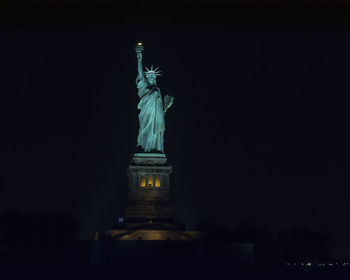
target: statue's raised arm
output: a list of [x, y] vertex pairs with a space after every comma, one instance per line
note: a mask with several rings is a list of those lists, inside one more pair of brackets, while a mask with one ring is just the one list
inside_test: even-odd
[[142, 52], [144, 49], [143, 45], [141, 44], [143, 43], [138, 43], [135, 48], [136, 53], [137, 57], [138, 65], [138, 79], [142, 79], [143, 77], [143, 73], [142, 56]]
[[139, 121], [140, 125], [138, 137], [137, 146], [141, 146], [145, 152], [158, 152], [164, 153], [164, 149], [163, 145], [164, 139], [165, 123], [164, 116], [168, 108], [170, 108], [173, 103], [173, 98], [168, 95], [165, 96], [163, 101], [160, 89], [158, 87], [156, 81], [156, 77], [161, 75], [157, 68], [154, 70], [152, 65], [150, 69], [146, 68], [147, 72], [143, 72], [142, 57], [142, 51], [144, 50], [142, 43], [138, 43], [135, 48], [138, 64], [138, 74], [136, 81], [138, 92], [140, 99], [138, 106], [139, 112]]

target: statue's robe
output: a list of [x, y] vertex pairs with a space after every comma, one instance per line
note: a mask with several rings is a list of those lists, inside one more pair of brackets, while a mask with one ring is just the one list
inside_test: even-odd
[[163, 143], [164, 145], [164, 137], [165, 125], [163, 105], [162, 98], [160, 90], [157, 86], [151, 86], [144, 77], [137, 77], [136, 82], [138, 90], [138, 94], [140, 98], [140, 101], [138, 105], [138, 109], [140, 110], [139, 117], [139, 123], [140, 125], [137, 143], [137, 146], [141, 146], [145, 152], [149, 152], [153, 150], [164, 152]]

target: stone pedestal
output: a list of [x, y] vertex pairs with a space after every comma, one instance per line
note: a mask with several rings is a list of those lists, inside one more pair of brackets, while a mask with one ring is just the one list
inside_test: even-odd
[[127, 205], [125, 211], [125, 222], [166, 222], [170, 223], [174, 221], [173, 210], [173, 206], [170, 195], [169, 176], [173, 168], [167, 164], [167, 159], [165, 154], [149, 153], [140, 153], [134, 155], [127, 172], [129, 180]]
[[201, 237], [201, 233], [194, 231], [185, 231], [185, 225], [174, 222], [174, 209], [170, 194], [169, 177], [173, 168], [167, 164], [167, 159], [165, 154], [153, 153], [138, 153], [133, 156], [132, 160], [127, 172], [129, 180], [128, 187], [128, 196], [125, 211], [125, 220], [116, 224], [114, 229], [105, 231], [96, 232], [94, 239], [97, 240], [150, 240], [178, 240], [185, 241], [196, 240]]

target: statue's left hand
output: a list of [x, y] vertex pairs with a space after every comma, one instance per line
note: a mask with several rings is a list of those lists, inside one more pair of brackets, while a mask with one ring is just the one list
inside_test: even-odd
[[166, 113], [167, 109], [170, 108], [173, 103], [174, 99], [174, 98], [168, 95], [167, 94], [164, 98], [164, 113]]

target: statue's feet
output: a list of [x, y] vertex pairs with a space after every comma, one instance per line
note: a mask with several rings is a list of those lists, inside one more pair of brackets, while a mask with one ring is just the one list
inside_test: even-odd
[[153, 149], [149, 152], [154, 153], [158, 153], [162, 154], [162, 152], [155, 149]]
[[141, 146], [137, 146], [136, 153], [145, 153], [145, 152]]
[[141, 146], [137, 146], [136, 153], [156, 153], [163, 154], [163, 152], [161, 151], [159, 151], [155, 149], [149, 150], [151, 151], [145, 152], [144, 150]]

